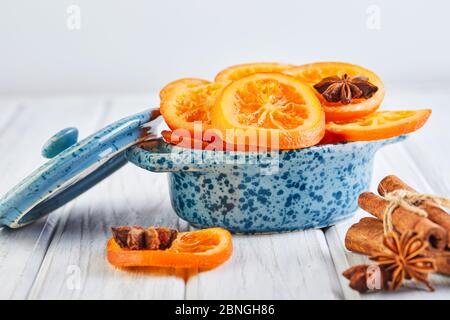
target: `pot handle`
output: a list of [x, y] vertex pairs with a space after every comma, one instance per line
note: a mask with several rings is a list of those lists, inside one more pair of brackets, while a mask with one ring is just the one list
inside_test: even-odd
[[401, 135], [399, 136], [387, 139], [379, 140], [379, 148], [381, 148], [387, 145], [389, 145], [395, 143], [404, 141], [407, 137], [408, 139], [408, 135]]

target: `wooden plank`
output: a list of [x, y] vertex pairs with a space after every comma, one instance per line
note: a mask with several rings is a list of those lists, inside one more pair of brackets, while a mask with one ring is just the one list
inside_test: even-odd
[[[209, 299], [246, 298], [306, 298], [340, 298], [355, 299], [361, 296], [347, 288], [347, 281], [339, 275], [348, 266], [364, 261], [362, 256], [347, 252], [343, 246], [343, 239], [348, 228], [357, 218], [351, 219], [325, 231], [326, 241], [319, 230], [278, 235], [234, 236], [235, 251], [232, 260], [217, 269], [202, 273], [152, 269], [144, 271], [128, 272], [112, 269], [105, 260], [104, 249], [110, 226], [120, 224], [153, 224], [177, 226], [186, 231], [187, 225], [177, 218], [170, 207], [164, 174], [151, 174], [129, 164], [101, 184], [41, 222], [19, 231], [0, 230], [0, 282], [2, 286], [0, 297], [19, 298], [26, 295], [45, 252], [46, 256], [30, 294], [29, 298], [148, 298], [168, 299], [175, 298]], [[447, 146], [431, 143], [417, 134], [401, 146], [388, 146], [377, 155], [372, 190], [380, 179], [387, 174], [396, 173], [421, 191], [448, 194], [448, 171], [447, 162], [439, 160], [430, 150], [431, 146], [436, 146], [442, 159], [448, 158]], [[145, 97], [128, 97], [114, 99], [104, 104], [109, 110], [100, 122], [104, 124], [155, 104], [156, 99]], [[433, 281], [438, 284], [438, 291], [432, 294], [419, 290], [405, 290], [397, 293], [361, 295], [365, 299], [438, 299], [448, 297], [448, 278], [433, 276]], [[16, 140], [13, 147], [39, 151], [39, 145], [35, 143], [40, 137], [32, 127], [30, 123], [44, 113], [43, 109], [30, 114], [26, 112], [19, 124], [23, 128], [27, 128], [30, 133], [9, 133], [9, 140]], [[6, 180], [6, 184], [0, 185], [0, 191], [5, 191], [42, 160], [27, 158], [28, 163], [15, 163], [15, 158], [4, 153], [5, 159], [0, 159], [0, 175], [15, 171], [15, 176]], [[438, 111], [439, 125], [428, 134], [442, 139], [446, 126], [441, 124], [443, 118], [448, 119], [448, 115]], [[11, 145], [1, 144], [5, 139], [0, 124], [0, 151], [11, 151]], [[87, 119], [86, 114], [93, 114], [83, 109], [82, 124]], [[438, 103], [448, 101], [447, 96], [439, 96]], [[50, 248], [47, 242], [53, 237]], [[99, 128], [99, 122], [95, 121], [95, 127]], [[390, 99], [395, 103], [401, 100]], [[18, 135], [25, 139], [17, 140]], [[332, 264], [330, 252], [336, 269]], [[358, 218], [364, 213], [359, 211]]]
[[15, 117], [17, 117], [24, 106], [19, 106], [16, 101], [9, 99], [0, 99], [0, 115], [1, 113], [0, 120], [0, 146], [8, 144], [8, 143], [3, 137], [3, 133], [7, 131], [13, 124]]
[[[0, 154], [0, 175], [2, 179], [0, 186], [0, 194], [4, 194], [29, 173], [45, 161], [40, 155], [40, 147], [50, 136], [62, 128], [73, 124], [73, 120], [79, 118], [89, 110], [92, 115], [91, 119], [87, 119], [80, 123], [80, 130], [90, 129], [91, 120], [95, 115], [95, 100], [89, 99], [68, 98], [63, 101], [56, 99], [46, 99], [15, 101], [1, 100], [0, 107], [3, 116], [0, 119]], [[43, 260], [50, 239], [52, 235], [54, 223], [50, 216], [20, 230], [11, 230], [4, 228], [0, 230], [0, 282], [2, 286], [0, 293], [0, 299], [21, 299], [26, 297]], [[7, 101], [8, 106], [3, 105]]]
[[234, 252], [230, 261], [216, 269], [199, 273], [192, 272], [187, 280], [186, 299], [335, 299], [343, 297], [331, 258], [322, 230], [309, 230], [307, 231], [268, 235], [238, 235], [233, 237]]
[[[157, 174], [148, 172], [129, 164], [70, 204], [60, 216], [56, 231], [29, 298], [38, 299], [48, 298], [56, 299], [184, 299], [186, 272], [153, 268], [145, 270], [127, 271], [114, 268], [107, 261], [105, 255], [106, 240], [111, 236], [109, 227], [120, 225], [163, 225], [185, 230], [188, 226], [179, 220], [170, 205], [165, 174]], [[122, 117], [142, 110], [156, 102], [151, 97], [114, 98], [109, 104], [107, 113], [102, 122], [102, 126]]]
[[[376, 155], [373, 180], [371, 190], [375, 192], [378, 183], [384, 176], [394, 173], [422, 192], [449, 195], [450, 191], [448, 183], [450, 174], [448, 161], [443, 161], [450, 156], [450, 149], [448, 144], [442, 142], [448, 140], [447, 121], [450, 117], [450, 113], [446, 108], [450, 99], [450, 95], [432, 93], [421, 95], [403, 94], [389, 98], [390, 104], [405, 109], [412, 107], [404, 104], [416, 100], [419, 106], [424, 101], [423, 105], [432, 107], [434, 113], [426, 127], [411, 136], [403, 143], [386, 147]], [[434, 275], [430, 278], [437, 290], [432, 293], [424, 291], [420, 285], [408, 284], [413, 290], [404, 289], [399, 292], [385, 292], [360, 295], [348, 288], [348, 282], [341, 275], [340, 279], [343, 289], [345, 298], [350, 299], [360, 298], [367, 299], [448, 299], [450, 292], [450, 277]], [[352, 224], [367, 214], [359, 209], [355, 217], [337, 225], [326, 231], [326, 235], [337, 271], [339, 274], [349, 266], [369, 261], [363, 256], [349, 252], [343, 246], [346, 231]]]

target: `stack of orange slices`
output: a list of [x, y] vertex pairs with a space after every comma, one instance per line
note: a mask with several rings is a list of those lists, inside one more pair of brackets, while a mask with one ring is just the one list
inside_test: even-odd
[[264, 63], [242, 64], [230, 67], [218, 73], [213, 82], [195, 78], [185, 78], [169, 83], [160, 92], [160, 111], [172, 132], [163, 132], [164, 138], [169, 142], [183, 145], [187, 147], [199, 147], [214, 150], [247, 148], [294, 149], [303, 148], [319, 144], [349, 141], [363, 141], [385, 139], [415, 131], [424, 125], [431, 113], [431, 109], [391, 111], [377, 111], [384, 99], [384, 84], [375, 73], [362, 67], [347, 63], [337, 62], [318, 62], [299, 66], [279, 63]]

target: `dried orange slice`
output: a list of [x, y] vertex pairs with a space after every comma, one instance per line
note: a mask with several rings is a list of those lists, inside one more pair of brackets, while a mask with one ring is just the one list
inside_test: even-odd
[[424, 125], [428, 119], [431, 113], [431, 109], [424, 109], [420, 110], [385, 111], [376, 112], [351, 122], [341, 123], [330, 122], [326, 124], [326, 139], [328, 143], [332, 142], [351, 141], [364, 141], [385, 139], [416, 131]]
[[316, 144], [324, 135], [325, 120], [324, 113], [317, 98], [314, 93], [309, 87], [293, 77], [279, 73], [258, 73], [244, 77], [231, 83], [222, 91], [211, 114], [211, 124], [223, 134], [223, 140], [228, 143], [236, 145], [251, 145], [276, 149], [293, 149], [306, 147]]
[[295, 66], [290, 64], [276, 63], [266, 63], [256, 63], [240, 64], [232, 66], [221, 71], [216, 75], [215, 80], [217, 82], [225, 83], [237, 80], [244, 77], [255, 73], [272, 72], [280, 72], [294, 67]]
[[232, 253], [232, 239], [231, 235], [227, 230], [220, 228], [211, 228], [196, 231], [179, 233], [169, 249], [163, 250], [132, 250], [120, 247], [113, 238], [108, 241], [107, 246], [107, 257], [109, 262], [117, 267], [148, 267], [152, 266], [159, 267], [186, 268], [193, 268], [210, 269], [218, 266], [222, 264], [230, 258]]
[[211, 109], [215, 104], [216, 98], [223, 88], [223, 84], [209, 82], [205, 80], [197, 79], [183, 79], [174, 82], [165, 87], [160, 94], [161, 98], [160, 107], [160, 111], [169, 127], [174, 130], [177, 129], [186, 129], [193, 134], [194, 132], [194, 122], [201, 123], [203, 131], [211, 127], [210, 114]]
[[[376, 74], [369, 70], [359, 66], [347, 63], [339, 62], [320, 62], [299, 66], [282, 72], [292, 76], [309, 85], [314, 91], [321, 102], [326, 114], [326, 121], [342, 121], [355, 119], [364, 116], [373, 112], [379, 107], [384, 97], [384, 86], [381, 80]], [[352, 99], [349, 104], [344, 104], [340, 102], [328, 102], [313, 86], [325, 78], [336, 76], [343, 79], [345, 76], [353, 78], [358, 77], [363, 77], [367, 78], [369, 82], [377, 87], [377, 91], [367, 99], [363, 98]]]
[[209, 81], [201, 79], [195, 78], [182, 78], [169, 83], [161, 90], [159, 95], [162, 100], [167, 94], [173, 90], [182, 88], [187, 89], [210, 83]]

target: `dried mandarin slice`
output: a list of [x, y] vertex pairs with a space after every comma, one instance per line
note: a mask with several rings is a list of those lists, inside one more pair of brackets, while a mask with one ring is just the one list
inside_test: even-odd
[[209, 81], [201, 79], [195, 78], [182, 78], [171, 82], [161, 89], [161, 90], [159, 95], [161, 100], [162, 99], [170, 92], [176, 89], [178, 89], [178, 90], [182, 88], [187, 89], [210, 83]]
[[194, 122], [201, 124], [203, 131], [211, 127], [210, 115], [211, 109], [215, 104], [217, 97], [222, 90], [224, 86], [223, 84], [209, 82], [201, 83], [194, 85], [188, 85], [180, 82], [178, 86], [174, 85], [163, 93], [160, 104], [160, 111], [169, 127], [173, 130], [178, 129], [186, 129], [193, 134], [194, 132]]
[[379, 111], [359, 119], [349, 122], [340, 123], [330, 122], [326, 124], [326, 137], [328, 142], [353, 141], [364, 141], [385, 139], [416, 131], [424, 125], [428, 119], [431, 113], [431, 109], [424, 109], [420, 110], [385, 111]]
[[224, 142], [236, 145], [250, 145], [275, 149], [292, 149], [308, 147], [317, 143], [323, 137], [325, 122], [324, 113], [317, 98], [314, 93], [309, 87], [293, 77], [279, 73], [257, 73], [233, 82], [226, 87], [220, 95], [211, 114], [212, 126], [222, 132]]
[[230, 258], [233, 250], [231, 234], [226, 230], [222, 228], [209, 228], [196, 231], [178, 233], [177, 237], [168, 249], [164, 250], [133, 250], [121, 248], [114, 239], [110, 239], [107, 244], [107, 257], [109, 262], [117, 267], [150, 267], [193, 268], [210, 269], [216, 267], [225, 262]]
[[[384, 97], [384, 86], [381, 80], [376, 74], [369, 70], [359, 66], [347, 63], [339, 62], [320, 62], [300, 66], [289, 69], [282, 72], [292, 76], [309, 85], [314, 91], [321, 102], [326, 114], [326, 121], [339, 121], [356, 119], [376, 111], [380, 105]], [[327, 101], [323, 95], [313, 87], [325, 78], [330, 77], [338, 77], [342, 79], [346, 76], [350, 78], [361, 77], [366, 78], [372, 85], [376, 86], [376, 92], [368, 98], [360, 98], [352, 99], [350, 103], [334, 102]]]
[[226, 83], [237, 80], [244, 77], [255, 73], [270, 72], [280, 72], [294, 67], [295, 66], [290, 64], [276, 63], [266, 63], [256, 63], [240, 64], [232, 66], [221, 71], [216, 75], [215, 80], [217, 82]]

